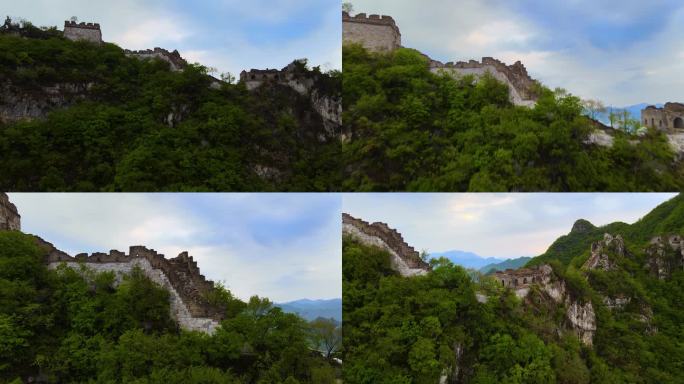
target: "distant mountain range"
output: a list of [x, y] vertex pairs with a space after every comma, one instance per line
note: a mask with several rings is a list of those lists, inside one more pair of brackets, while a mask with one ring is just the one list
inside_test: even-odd
[[528, 261], [532, 259], [531, 257], [520, 257], [518, 258], [505, 260], [505, 261], [498, 263], [489, 264], [481, 268], [480, 268], [479, 272], [483, 274], [487, 274], [491, 272], [502, 271], [509, 269], [517, 269], [523, 267]]
[[278, 303], [275, 305], [279, 307], [284, 311], [290, 313], [297, 313], [303, 318], [309, 321], [313, 320], [319, 317], [328, 318], [332, 318], [341, 323], [342, 321], [342, 300], [338, 298], [337, 299], [319, 300], [314, 300], [304, 299], [292, 301], [284, 303]]
[[509, 259], [492, 257], [483, 257], [471, 252], [456, 250], [450, 250], [450, 251], [430, 253], [429, 258], [436, 258], [445, 257], [455, 264], [468, 269], [472, 269], [480, 271], [482, 273], [486, 273], [492, 270], [504, 270], [508, 268], [518, 268], [524, 265], [529, 261], [530, 257], [522, 257], [513, 259]]

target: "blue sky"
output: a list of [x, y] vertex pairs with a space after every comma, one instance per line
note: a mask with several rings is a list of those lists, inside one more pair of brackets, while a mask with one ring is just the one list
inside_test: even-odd
[[215, 281], [223, 281], [235, 294], [244, 299], [256, 294], [281, 302], [304, 298], [324, 299], [341, 297], [341, 245], [340, 232], [341, 195], [331, 194], [127, 194], [123, 193], [107, 194], [20, 194], [10, 193], [10, 200], [15, 203], [22, 217], [22, 231], [40, 236], [71, 255], [79, 253], [107, 252], [112, 248], [127, 252], [130, 245], [145, 245], [171, 258], [186, 250], [197, 260], [202, 274]]
[[229, 71], [236, 75], [243, 69], [258, 68], [282, 68], [295, 59], [308, 58], [312, 65], [319, 65], [324, 69], [341, 69], [341, 39], [340, 2], [332, 0], [203, 0], [193, 1], [171, 0], [129, 0], [107, 1], [79, 0], [28, 0], [20, 1], [0, 0], [3, 12], [16, 18], [24, 18], [40, 26], [58, 26], [61, 30], [64, 21], [75, 15], [81, 21], [101, 23], [104, 41], [118, 43], [122, 48], [135, 49], [146, 49], [158, 46], [171, 50], [176, 49], [189, 61], [216, 68], [220, 72]]
[[577, 219], [583, 218], [598, 226], [617, 221], [632, 223], [649, 212], [659, 204], [675, 196], [675, 194], [645, 193], [626, 193], [622, 194], [604, 193], [522, 193], [518, 194], [472, 193], [431, 194], [426, 193], [360, 194], [343, 194], [343, 211], [370, 222], [381, 221], [398, 230], [409, 244], [417, 249], [432, 252], [459, 250], [473, 252], [481, 256], [505, 258], [540, 255], [559, 237], [568, 233]]
[[520, 60], [526, 65], [530, 74], [551, 88], [562, 87], [583, 98], [597, 98], [608, 104], [623, 106], [640, 103], [684, 102], [684, 33], [684, 2], [677, 0], [433, 0], [426, 2], [407, 0], [351, 0], [357, 12], [388, 14], [396, 18], [402, 33], [402, 41], [404, 46], [418, 49], [440, 61], [455, 61], [492, 56], [510, 63]]

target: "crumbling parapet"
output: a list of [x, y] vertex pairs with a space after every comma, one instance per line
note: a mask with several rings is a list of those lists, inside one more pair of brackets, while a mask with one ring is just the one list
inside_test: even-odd
[[523, 106], [531, 107], [535, 105], [539, 95], [537, 94], [538, 82], [531, 78], [525, 66], [520, 61], [516, 61], [513, 65], [508, 65], [501, 61], [491, 57], [483, 57], [481, 63], [475, 60], [465, 61], [442, 63], [434, 60], [430, 60], [430, 70], [433, 72], [443, 72], [460, 76], [466, 76], [471, 75], [477, 78], [481, 77], [488, 73], [498, 80], [509, 86], [510, 99], [513, 104]]
[[15, 205], [9, 201], [9, 198], [6, 193], [0, 191], [0, 230], [12, 230], [21, 231], [21, 218]]
[[64, 28], [64, 37], [73, 41], [87, 41], [98, 44], [102, 44], [102, 35], [99, 23], [84, 23], [86, 22], [77, 23], [74, 21], [65, 21]]
[[374, 15], [367, 16], [364, 12], [351, 17], [347, 12], [342, 12], [343, 34], [343, 42], [360, 44], [370, 51], [393, 51], [401, 46], [401, 33], [393, 18], [389, 16]]
[[657, 108], [656, 106], [650, 105], [641, 111], [641, 122], [644, 126], [654, 128], [664, 132], [672, 134], [679, 133], [684, 133], [684, 103], [666, 103], [663, 108]]
[[392, 257], [391, 262], [392, 268], [403, 276], [410, 276], [423, 275], [429, 272], [431, 269], [430, 265], [421, 258], [419, 253], [405, 242], [401, 234], [389, 227], [386, 223], [376, 222], [371, 224], [360, 219], [355, 218], [348, 214], [342, 213], [343, 233], [350, 236], [367, 245], [380, 247], [390, 253]]
[[126, 56], [136, 58], [143, 60], [155, 59], [159, 59], [168, 63], [169, 63], [171, 71], [182, 71], [188, 64], [186, 60], [182, 58], [177, 49], [171, 52], [165, 49], [156, 46], [154, 49], [138, 50], [131, 50], [125, 49], [124, 52]]
[[202, 276], [195, 260], [184, 251], [175, 258], [168, 259], [154, 250], [141, 246], [131, 246], [128, 254], [113, 249], [108, 253], [79, 254], [73, 257], [57, 249], [51, 244], [37, 237], [36, 242], [46, 250], [46, 263], [51, 270], [62, 264], [75, 269], [82, 265], [96, 272], [116, 272], [116, 282], [120, 283], [123, 275], [131, 272], [135, 267], [139, 267], [147, 277], [167, 290], [170, 294], [171, 315], [179, 324], [183, 328], [189, 330], [197, 330], [209, 333], [213, 333], [219, 325], [224, 315], [222, 309], [214, 307], [207, 302], [206, 295], [214, 289], [214, 283]]
[[530, 268], [510, 269], [503, 271], [498, 271], [494, 273], [495, 279], [504, 287], [519, 291], [528, 288], [533, 284], [545, 284], [549, 282], [552, 274], [552, 268], [548, 265], [544, 264], [544, 265], [535, 266]]

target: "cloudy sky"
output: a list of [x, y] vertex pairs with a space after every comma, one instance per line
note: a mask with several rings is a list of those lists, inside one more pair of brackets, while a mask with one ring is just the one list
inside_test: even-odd
[[536, 256], [543, 253], [555, 239], [568, 233], [577, 219], [583, 218], [598, 226], [620, 221], [631, 223], [648, 213], [659, 204], [675, 196], [674, 194], [637, 193], [615, 194], [604, 193], [590, 194], [576, 194], [572, 193], [550, 194], [525, 193], [519, 194], [395, 194], [345, 194], [343, 198], [343, 211], [369, 222], [378, 221], [384, 222], [401, 233], [408, 244], [419, 250], [438, 252], [453, 250], [471, 251], [481, 256], [506, 258], [524, 256]]
[[147, 49], [159, 46], [170, 50], [178, 49], [183, 57], [190, 61], [217, 68], [219, 72], [230, 71], [235, 75], [244, 69], [282, 68], [295, 59], [307, 57], [312, 65], [320, 65], [324, 69], [341, 69], [341, 43], [340, 2], [335, 0], [206, 0], [187, 1], [181, 0], [124, 0], [110, 1], [76, 0], [0, 0], [0, 9], [6, 14], [18, 19], [23, 18], [39, 26], [57, 26], [62, 29], [64, 21], [75, 15], [80, 21], [101, 23], [104, 40], [129, 49]]
[[108, 252], [111, 248], [127, 252], [130, 245], [145, 245], [170, 258], [186, 250], [195, 258], [201, 271], [206, 277], [215, 281], [223, 281], [234, 294], [245, 300], [256, 294], [280, 302], [305, 298], [324, 299], [341, 297], [341, 196], [332, 194], [128, 194], [121, 193], [109, 194], [11, 194], [10, 199], [17, 207], [22, 218], [22, 231], [40, 236], [71, 255], [84, 252]]
[[356, 12], [387, 14], [396, 18], [402, 33], [402, 45], [418, 49], [440, 61], [457, 61], [492, 56], [511, 64], [521, 59], [532, 76], [551, 88], [562, 87], [583, 98], [597, 98], [610, 105], [623, 106], [640, 103], [684, 102], [684, 33], [684, 2], [680, 0], [433, 0], [424, 1], [403, 0], [351, 0]]

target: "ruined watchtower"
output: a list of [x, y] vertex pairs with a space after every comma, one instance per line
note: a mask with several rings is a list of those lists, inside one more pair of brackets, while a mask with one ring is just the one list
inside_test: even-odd
[[684, 131], [684, 104], [680, 103], [666, 103], [663, 108], [658, 108], [654, 106], [649, 106], [641, 111], [641, 119], [644, 126], [655, 128], [668, 133], [675, 133]]
[[370, 51], [391, 51], [401, 47], [401, 34], [393, 18], [389, 16], [372, 15], [368, 16], [363, 12], [352, 17], [346, 12], [342, 12], [343, 32], [343, 43], [356, 43], [360, 44]]
[[102, 36], [100, 26], [98, 23], [77, 23], [74, 21], [65, 21], [64, 30], [64, 37], [73, 41], [89, 41], [98, 44], [102, 44]]
[[10, 202], [8, 197], [6, 193], [0, 193], [0, 230], [21, 230], [20, 221], [20, 216], [15, 205]]

